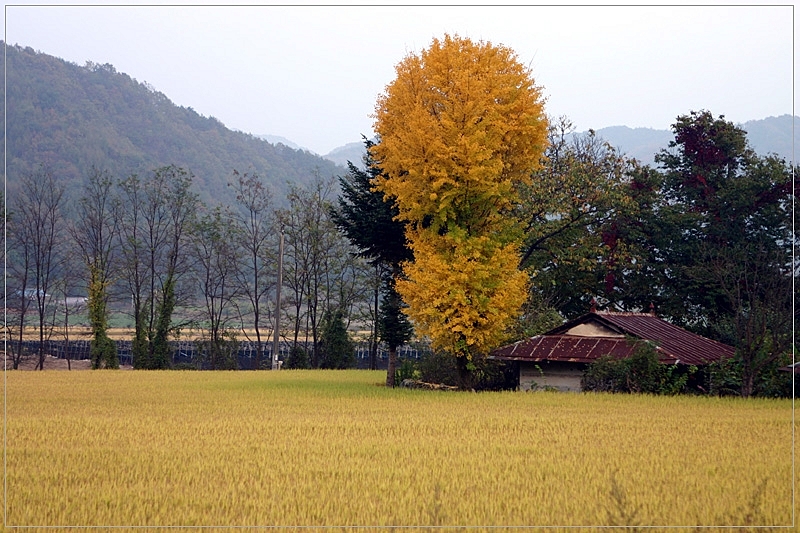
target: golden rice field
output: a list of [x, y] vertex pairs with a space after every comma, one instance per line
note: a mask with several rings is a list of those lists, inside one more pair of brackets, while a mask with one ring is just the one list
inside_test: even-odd
[[18, 372], [6, 372], [6, 526], [208, 526], [204, 532], [223, 526], [343, 526], [326, 530], [376, 529], [380, 526], [589, 526], [607, 525], [684, 526], [792, 525], [792, 401], [547, 393], [461, 393], [383, 388], [385, 373], [362, 371], [200, 372], [89, 371], [79, 372]]

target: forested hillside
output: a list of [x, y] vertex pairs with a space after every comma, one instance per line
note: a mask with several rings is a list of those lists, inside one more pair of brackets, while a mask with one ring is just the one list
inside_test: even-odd
[[334, 163], [306, 152], [271, 144], [252, 135], [230, 130], [215, 118], [202, 116], [192, 109], [176, 106], [163, 93], [116, 70], [112, 65], [88, 64], [81, 66], [21, 46], [7, 46], [6, 59], [0, 56], [0, 64], [6, 61], [7, 87], [8, 182], [11, 193], [20, 176], [33, 171], [41, 164], [47, 165], [56, 177], [68, 184], [84, 181], [92, 166], [108, 170], [119, 179], [135, 173], [142, 174], [156, 167], [172, 164], [190, 169], [195, 176], [196, 189], [204, 200], [229, 198], [227, 183], [234, 169], [259, 173], [273, 188], [276, 199], [285, 198], [289, 183], [307, 184], [316, 173], [325, 178], [342, 172]]

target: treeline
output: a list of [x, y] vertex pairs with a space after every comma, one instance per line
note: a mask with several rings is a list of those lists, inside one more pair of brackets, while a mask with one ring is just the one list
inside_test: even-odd
[[[412, 261], [394, 205], [372, 186], [382, 171], [368, 155], [366, 172], [353, 165], [339, 180], [314, 177], [307, 186], [292, 186], [283, 207], [260, 175], [234, 172], [226, 184], [236, 201], [211, 206], [200, 199], [189, 171], [173, 165], [120, 179], [103, 170], [93, 170], [77, 199], [66, 201], [63, 183], [45, 165], [25, 175], [9, 202], [8, 283], [9, 329], [13, 339], [21, 339], [23, 326], [34, 326], [41, 339], [61, 334], [60, 325], [69, 322], [69, 306], [52, 305], [69, 296], [87, 295], [89, 322], [98, 347], [93, 362], [96, 367], [116, 365], [109, 343], [103, 341], [109, 318], [125, 316], [135, 329], [135, 367], [162, 368], [170, 366], [167, 339], [190, 328], [199, 332], [207, 367], [230, 368], [236, 339], [246, 338], [263, 346], [272, 341], [280, 233], [285, 236], [280, 337], [293, 348], [284, 364], [299, 367], [344, 367], [351, 364], [347, 325], [358, 322], [376, 345], [378, 339], [395, 348], [410, 338], [412, 333], [393, 283], [407, 261]], [[520, 267], [530, 275], [530, 292], [521, 316], [504, 336], [508, 342], [539, 333], [588, 311], [593, 299], [600, 310], [655, 311], [670, 322], [736, 347], [736, 358], [714, 370], [724, 389], [748, 396], [774, 394], [790, 382], [789, 375], [777, 386], [777, 369], [791, 362], [795, 296], [792, 288], [799, 271], [792, 253], [795, 238], [791, 212], [795, 192], [792, 166], [778, 156], [758, 156], [749, 148], [745, 132], [723, 118], [702, 110], [679, 117], [673, 127], [675, 140], [658, 155], [655, 169], [625, 157], [591, 132], [574, 138], [568, 119], [550, 119], [548, 148], [529, 185], [519, 186], [520, 200], [509, 213], [522, 240]], [[14, 367], [23, 353], [13, 352]], [[301, 348], [307, 337], [311, 350]]]
[[[757, 156], [748, 145], [745, 131], [722, 118], [703, 110], [679, 117], [673, 127], [674, 141], [657, 155], [655, 169], [625, 156], [591, 132], [574, 138], [568, 119], [550, 120], [547, 149], [529, 184], [517, 185], [518, 202], [506, 213], [522, 241], [520, 265], [530, 276], [530, 291], [521, 316], [505, 334], [509, 342], [540, 333], [587, 312], [593, 305], [602, 310], [655, 312], [668, 321], [736, 348], [736, 356], [713, 369], [716, 390], [748, 395], [784, 395], [791, 391], [791, 373], [777, 371], [792, 361], [795, 294], [792, 289], [799, 267], [792, 253], [795, 240], [792, 211], [795, 190], [793, 166], [775, 155]], [[382, 169], [373, 162], [368, 175], [362, 172], [342, 188], [347, 198], [347, 234], [366, 257], [395, 273], [408, 259], [399, 254], [409, 232], [397, 218], [397, 209], [374, 187], [378, 177], [386, 179]], [[452, 284], [443, 279], [449, 274], [440, 272], [435, 291], [452, 296], [456, 286], [476, 282], [451, 272]], [[382, 286], [387, 301], [397, 295], [390, 280]], [[480, 374], [479, 354], [472, 354], [471, 373]], [[381, 316], [401, 317], [396, 307]], [[409, 222], [430, 229], [433, 221]], [[420, 313], [426, 313], [425, 302], [416, 302]], [[382, 339], [391, 339], [391, 330]]]

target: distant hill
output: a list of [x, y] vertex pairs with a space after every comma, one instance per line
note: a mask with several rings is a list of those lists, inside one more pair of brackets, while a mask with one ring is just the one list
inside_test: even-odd
[[109, 170], [116, 177], [123, 178], [135, 173], [141, 174], [159, 166], [174, 164], [188, 168], [194, 173], [201, 198], [209, 202], [231, 200], [227, 182], [234, 169], [244, 172], [257, 172], [270, 183], [277, 201], [285, 197], [289, 183], [307, 183], [316, 174], [325, 177], [341, 174], [343, 170], [327, 159], [281, 144], [273, 144], [249, 134], [230, 130], [215, 118], [202, 116], [190, 108], [176, 106], [166, 96], [147, 84], [139, 82], [109, 65], [88, 64], [81, 66], [20, 46], [7, 46], [5, 60], [0, 54], [0, 63], [7, 71], [7, 165], [9, 194], [13, 194], [14, 185], [20, 176], [33, 170], [43, 163], [72, 190], [84, 179], [92, 165]]
[[[632, 128], [625, 126], [612, 126], [595, 130], [597, 136], [605, 140], [628, 156], [637, 159], [642, 163], [654, 166], [654, 157], [661, 149], [665, 149], [674, 138], [672, 130], [659, 130], [648, 128]], [[789, 114], [781, 116], [749, 121], [740, 125], [747, 133], [747, 137], [751, 147], [760, 155], [775, 154], [788, 160], [792, 161], [792, 118]], [[335, 149], [324, 157], [343, 166], [349, 160], [361, 167], [364, 150], [363, 144], [354, 142]], [[795, 123], [798, 128], [798, 135], [795, 142], [796, 155], [800, 158], [800, 117], [795, 117]], [[579, 135], [587, 134], [580, 131]]]
[[630, 128], [626, 126], [613, 126], [595, 130], [598, 137], [605, 140], [628, 156], [636, 159], [645, 164], [654, 165], [653, 156], [662, 149], [667, 147], [669, 143], [674, 137], [672, 132], [667, 130], [658, 130], [647, 128]]
[[297, 150], [311, 151], [300, 146], [286, 138], [281, 136], [276, 135], [264, 134], [260, 134], [255, 136], [266, 141], [274, 145], [282, 144], [287, 147]]
[[[340, 147], [337, 147], [327, 154], [320, 156], [325, 159], [331, 161], [345, 169], [348, 169], [348, 162], [353, 162], [358, 168], [363, 168], [363, 157], [365, 153], [363, 142], [352, 142]], [[276, 145], [281, 144], [297, 150], [304, 150], [313, 153], [309, 150], [284, 137], [276, 135], [263, 134], [256, 136]]]
[[345, 168], [348, 168], [348, 161], [351, 162], [359, 168], [364, 168], [363, 159], [365, 152], [365, 147], [363, 142], [353, 142], [337, 148], [323, 157]]
[[[776, 117], [771, 117], [760, 120], [752, 120], [740, 125], [748, 134], [748, 139], [751, 146], [757, 153], [764, 155], [768, 153], [773, 153], [792, 162], [793, 140], [793, 120], [791, 115], [786, 114]], [[800, 158], [800, 117], [794, 116], [794, 125], [798, 134], [794, 139], [794, 150], [795, 158]]]
[[[596, 134], [629, 156], [637, 159], [644, 164], [654, 165], [654, 157], [660, 150], [668, 147], [669, 143], [674, 137], [671, 130], [658, 130], [646, 128], [630, 128], [626, 126], [615, 126], [596, 129]], [[792, 116], [787, 114], [781, 116], [749, 121], [738, 125], [747, 132], [747, 138], [750, 145], [759, 155], [775, 154], [792, 162]], [[800, 134], [794, 143], [796, 152], [800, 157]], [[800, 117], [795, 117], [795, 124], [800, 128]]]

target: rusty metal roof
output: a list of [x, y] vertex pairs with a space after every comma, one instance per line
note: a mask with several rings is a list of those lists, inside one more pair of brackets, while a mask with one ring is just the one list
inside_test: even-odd
[[497, 349], [490, 354], [494, 358], [508, 360], [542, 361], [547, 360], [589, 363], [606, 354], [621, 358], [631, 355], [636, 346], [629, 338], [621, 337], [570, 335], [566, 333], [577, 325], [594, 322], [622, 335], [651, 342], [656, 346], [660, 361], [667, 363], [678, 363], [696, 365], [703, 365], [734, 354], [734, 348], [690, 332], [669, 323], [652, 314], [638, 313], [603, 313], [591, 312], [541, 335], [534, 337]]
[[[539, 335], [498, 349], [492, 352], [491, 356], [497, 359], [527, 361], [557, 361], [583, 363], [590, 363], [605, 355], [621, 359], [631, 356], [636, 347], [636, 342], [632, 342], [628, 339], [616, 337], [588, 337], [569, 335]], [[659, 359], [666, 363], [676, 363], [675, 359], [659, 351]]]

